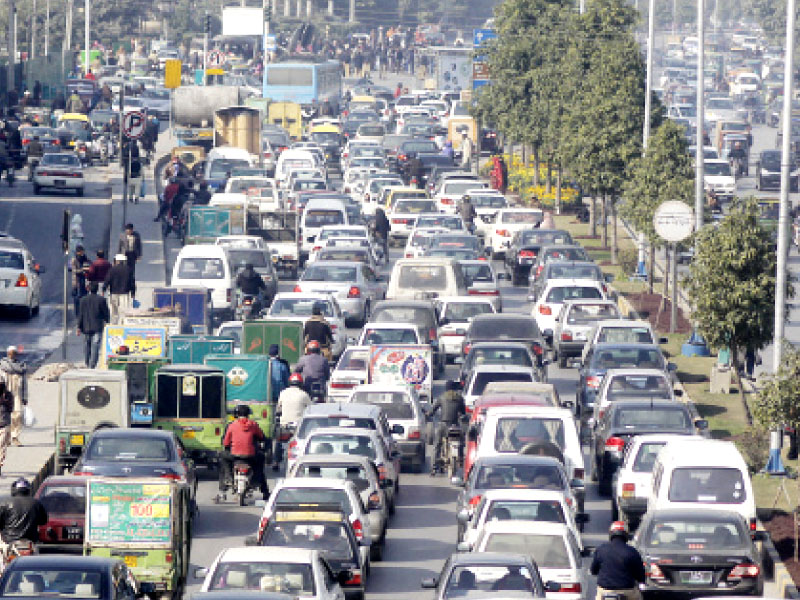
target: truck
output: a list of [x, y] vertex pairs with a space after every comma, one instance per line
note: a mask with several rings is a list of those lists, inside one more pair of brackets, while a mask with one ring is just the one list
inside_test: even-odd
[[265, 242], [270, 251], [274, 265], [279, 273], [292, 279], [296, 279], [299, 269], [300, 243], [297, 213], [293, 211], [274, 211], [272, 212], [261, 212], [258, 216], [258, 227], [248, 227], [247, 234], [260, 236]]
[[242, 105], [251, 92], [244, 87], [216, 85], [214, 86], [182, 86], [174, 90], [172, 96], [172, 119], [175, 136], [178, 140], [178, 146], [202, 146], [207, 152], [214, 146], [214, 122], [216, 110], [227, 107]]
[[433, 365], [433, 354], [430, 345], [371, 345], [369, 354], [368, 375], [368, 383], [382, 383], [394, 385], [406, 385], [413, 386], [423, 402], [432, 403]]
[[254, 107], [237, 105], [219, 108], [214, 113], [214, 147], [221, 147], [226, 146], [244, 149], [257, 159], [261, 158], [261, 136], [262, 114], [260, 110]]

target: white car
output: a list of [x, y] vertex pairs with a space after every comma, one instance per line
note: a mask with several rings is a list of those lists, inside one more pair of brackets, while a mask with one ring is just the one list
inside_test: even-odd
[[504, 257], [514, 235], [519, 230], [536, 228], [542, 221], [544, 217], [542, 209], [516, 208], [508, 208], [498, 210], [493, 221], [486, 225], [486, 246], [491, 249], [492, 258], [496, 259]]
[[406, 258], [419, 258], [424, 256], [427, 249], [433, 239], [438, 235], [447, 234], [451, 230], [441, 227], [415, 227], [409, 235], [402, 255]]
[[224, 236], [216, 237], [215, 244], [220, 246], [224, 246], [228, 248], [262, 250], [267, 248], [267, 246], [263, 239], [259, 236], [247, 235], [228, 235]]
[[331, 351], [333, 356], [337, 357], [341, 355], [346, 345], [345, 324], [345, 317], [337, 301], [330, 294], [295, 292], [283, 292], [276, 295], [264, 319], [298, 321], [305, 323], [312, 315], [313, 307], [319, 305], [325, 319], [330, 325], [333, 335], [333, 341]]
[[621, 369], [610, 369], [605, 372], [595, 396], [594, 417], [597, 422], [602, 418], [607, 408], [611, 403], [628, 400], [654, 399], [659, 400], [674, 400], [683, 393], [679, 390], [674, 390], [671, 375], [661, 369], [623, 368]]
[[530, 383], [538, 382], [537, 373], [534, 367], [503, 364], [478, 364], [470, 371], [464, 386], [464, 399], [468, 412], [473, 407], [476, 401], [483, 393], [487, 385], [491, 382], [497, 381]]
[[397, 200], [387, 216], [390, 223], [389, 242], [391, 243], [397, 240], [405, 242], [416, 224], [416, 219], [419, 214], [435, 212], [438, 210], [435, 201], [423, 198], [415, 199], [407, 198]]
[[37, 263], [23, 242], [15, 238], [0, 236], [0, 305], [7, 307], [21, 308], [28, 318], [39, 312], [41, 300], [41, 280], [39, 275], [44, 272], [44, 268]]
[[704, 161], [704, 187], [706, 192], [713, 190], [719, 199], [728, 199], [732, 198], [736, 190], [736, 179], [727, 160], [722, 159]]
[[241, 547], [225, 549], [219, 554], [209, 569], [199, 568], [194, 571], [195, 578], [204, 578], [200, 592], [209, 592], [221, 590], [229, 591], [234, 594], [251, 590], [258, 592], [277, 592], [312, 600], [344, 600], [345, 596], [339, 584], [339, 578], [318, 550], [314, 549], [275, 547]]
[[375, 323], [371, 322], [364, 325], [357, 341], [357, 345], [364, 346], [387, 344], [398, 345], [416, 345], [425, 343], [418, 325], [414, 323], [391, 322], [381, 323]]
[[370, 350], [368, 346], [355, 346], [351, 345], [343, 352], [329, 378], [327, 390], [327, 402], [331, 403], [346, 401], [354, 387], [366, 383], [368, 376], [368, 367]]
[[445, 297], [437, 299], [438, 309], [440, 317], [438, 332], [439, 347], [447, 359], [454, 359], [462, 355], [462, 345], [470, 319], [479, 314], [495, 313], [496, 309], [491, 297], [469, 296], [467, 297]]
[[509, 207], [508, 199], [498, 191], [488, 188], [472, 188], [467, 191], [465, 195], [470, 197], [470, 201], [475, 209], [478, 217], [474, 220], [475, 230], [475, 234], [485, 237], [498, 211]]
[[84, 176], [83, 167], [77, 154], [71, 153], [45, 153], [34, 171], [33, 180], [33, 190], [35, 195], [39, 195], [44, 188], [49, 188], [61, 191], [66, 190], [72, 190], [79, 196], [84, 196]]
[[434, 194], [434, 197], [440, 210], [444, 212], [456, 213], [462, 198], [468, 191], [480, 188], [489, 188], [488, 183], [483, 182], [468, 178], [463, 179], [453, 178], [449, 178], [444, 181]]
[[531, 312], [532, 316], [536, 319], [538, 327], [547, 341], [552, 343], [552, 338], [558, 316], [565, 301], [583, 299], [607, 299], [604, 289], [604, 283], [587, 279], [554, 279], [547, 283], [538, 299], [533, 305]]
[[546, 592], [546, 597], [552, 600], [583, 600], [588, 590], [588, 571], [582, 563], [583, 554], [580, 543], [571, 528], [567, 524], [542, 522], [528, 523], [497, 521], [485, 524], [474, 545], [474, 550], [480, 552], [499, 552], [529, 555], [538, 567], [542, 580], [547, 582], [554, 581], [560, 584], [559, 592]]
[[369, 233], [366, 227], [362, 225], [338, 225], [334, 226], [324, 226], [320, 229], [315, 242], [310, 251], [309, 256], [309, 262], [313, 262], [316, 258], [316, 254], [324, 247], [328, 239], [337, 237], [358, 238], [370, 239]]

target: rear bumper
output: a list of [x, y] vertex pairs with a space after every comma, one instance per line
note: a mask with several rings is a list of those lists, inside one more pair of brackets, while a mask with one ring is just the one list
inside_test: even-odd
[[572, 357], [582, 356], [586, 341], [563, 342], [558, 341], [555, 344], [559, 356]]
[[620, 512], [625, 514], [628, 518], [633, 517], [637, 520], [647, 512], [647, 500], [644, 498], [618, 498], [618, 508]]
[[400, 452], [402, 460], [413, 460], [419, 458], [424, 457], [425, 453], [425, 444], [420, 440], [414, 440], [412, 441], [397, 441], [397, 447]]

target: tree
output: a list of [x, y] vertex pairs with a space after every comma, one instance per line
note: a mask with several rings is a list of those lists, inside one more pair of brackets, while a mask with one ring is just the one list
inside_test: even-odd
[[[694, 195], [694, 170], [691, 159], [687, 152], [687, 147], [683, 129], [672, 121], [666, 120], [650, 135], [647, 151], [644, 156], [634, 160], [629, 170], [629, 178], [623, 186], [623, 196], [620, 205], [620, 212], [634, 227], [637, 231], [644, 233], [650, 244], [650, 264], [648, 272], [654, 275], [654, 248], [663, 246], [664, 242], [655, 231], [653, 219], [656, 210], [661, 203], [672, 200], [680, 200], [692, 206]], [[651, 290], [654, 277], [650, 276]]]
[[795, 429], [800, 429], [800, 388], [798, 384], [800, 380], [800, 348], [796, 348], [787, 342], [784, 342], [784, 348], [783, 359], [776, 373], [768, 378], [758, 393], [753, 408], [754, 416], [765, 428], [774, 429], [788, 427]]
[[[759, 350], [772, 340], [774, 325], [774, 310], [777, 258], [771, 236], [759, 223], [759, 207], [754, 198], [735, 200], [729, 215], [722, 220], [718, 227], [706, 226], [696, 234], [694, 258], [684, 285], [693, 308], [693, 316], [698, 330], [713, 348], [729, 347], [741, 397], [744, 403], [744, 394], [739, 376], [739, 349]], [[787, 284], [787, 296], [791, 297], [793, 290]]]

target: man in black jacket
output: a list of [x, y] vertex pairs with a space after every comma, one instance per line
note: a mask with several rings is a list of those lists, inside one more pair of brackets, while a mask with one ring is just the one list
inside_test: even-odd
[[85, 367], [93, 368], [97, 365], [100, 344], [104, 327], [110, 320], [109, 309], [105, 298], [98, 295], [99, 286], [97, 282], [90, 282], [89, 287], [89, 294], [83, 297], [80, 302], [77, 327], [77, 334], [85, 336]]
[[107, 274], [103, 287], [103, 292], [110, 291], [110, 299], [111, 321], [117, 324], [122, 316], [121, 312], [128, 308], [130, 293], [130, 271], [127, 265], [127, 257], [123, 254], [116, 254], [114, 264]]
[[136, 231], [132, 222], [125, 225], [125, 229], [120, 235], [117, 252], [126, 256], [130, 279], [129, 284], [131, 298], [134, 298], [136, 289], [135, 282], [135, 271], [136, 263], [142, 255], [142, 246], [140, 234]]
[[32, 488], [30, 482], [23, 478], [19, 478], [11, 485], [11, 498], [0, 505], [0, 534], [2, 534], [2, 542], [7, 544], [24, 539], [34, 543], [38, 542], [38, 527], [47, 523], [48, 517], [46, 509], [36, 498], [32, 497]]
[[627, 544], [628, 536], [627, 526], [622, 521], [614, 521], [609, 528], [609, 541], [601, 545], [596, 549], [590, 568], [590, 572], [597, 577], [597, 591], [596, 600], [602, 600], [605, 594], [615, 594], [622, 597], [626, 600], [641, 600], [641, 595], [638, 584], [645, 581], [645, 575], [642, 558], [638, 551]]

